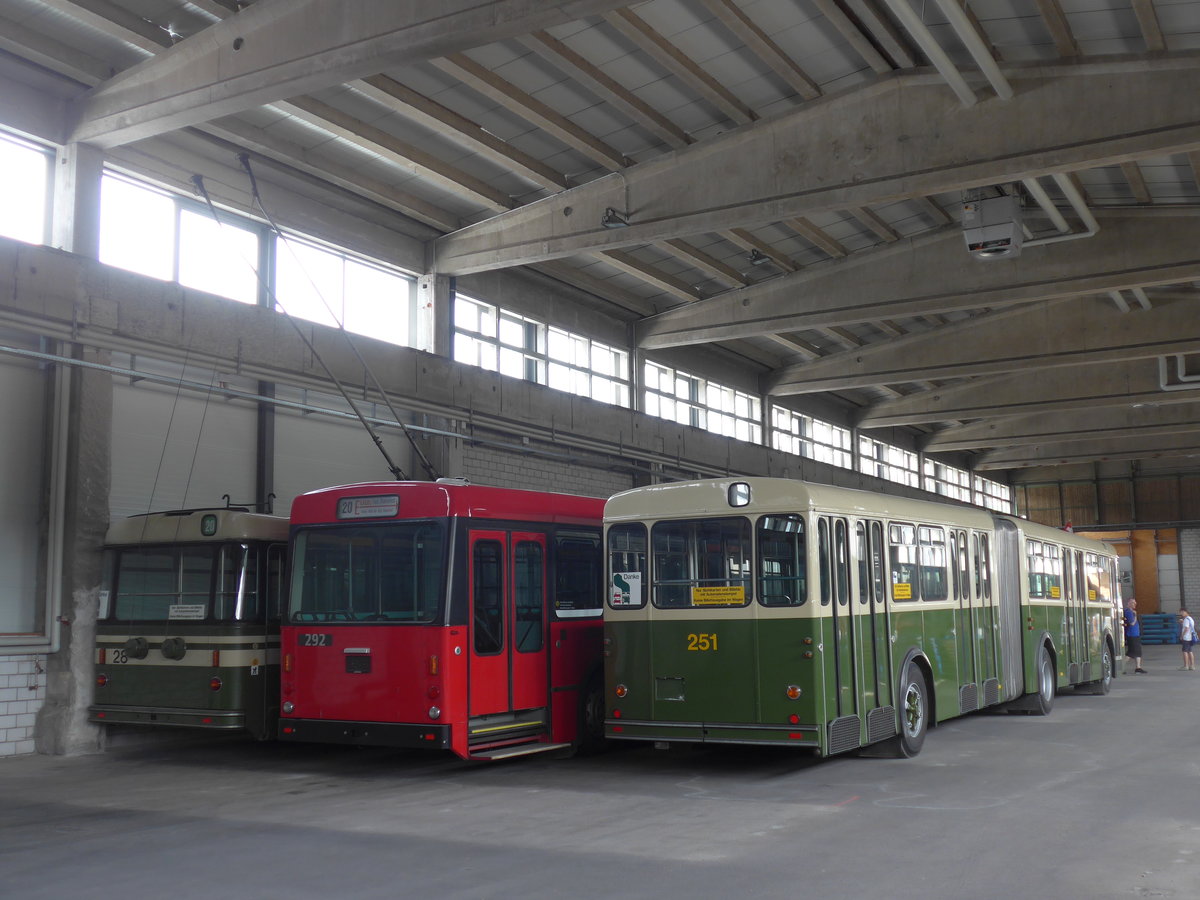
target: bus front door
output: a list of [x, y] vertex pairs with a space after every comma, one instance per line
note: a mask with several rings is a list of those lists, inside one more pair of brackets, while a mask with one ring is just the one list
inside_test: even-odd
[[847, 522], [845, 518], [823, 517], [818, 522], [819, 539], [822, 544], [822, 553], [828, 553], [828, 560], [823, 562], [823, 604], [827, 602], [830, 608], [833, 644], [831, 657], [827, 657], [826, 670], [830, 675], [831, 690], [826, 693], [831, 706], [825, 711], [828, 724], [828, 753], [835, 753], [860, 746], [860, 695], [856, 646], [854, 606], [851, 602], [849, 537]]
[[470, 604], [469, 698], [468, 711], [471, 718], [511, 711], [510, 653], [508, 640], [510, 599], [507, 561], [509, 544], [508, 535], [503, 532], [472, 532], [470, 536], [470, 563], [469, 568]]
[[861, 669], [859, 674], [861, 707], [867, 720], [864, 742], [868, 743], [894, 733], [895, 712], [893, 706], [894, 689], [892, 681], [890, 626], [888, 618], [883, 526], [881, 521], [865, 520], [855, 523], [858, 582], [856, 591], [860, 615], [857, 640]]
[[539, 740], [547, 730], [548, 682], [546, 583], [546, 542], [544, 534], [478, 530], [470, 534], [470, 630], [468, 727], [470, 746], [480, 748]]

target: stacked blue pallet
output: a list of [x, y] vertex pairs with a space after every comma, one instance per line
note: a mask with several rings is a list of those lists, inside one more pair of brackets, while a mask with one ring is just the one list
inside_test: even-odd
[[1142, 642], [1146, 644], [1179, 644], [1179, 626], [1176, 616], [1171, 614], [1144, 614], [1139, 616], [1141, 627]]

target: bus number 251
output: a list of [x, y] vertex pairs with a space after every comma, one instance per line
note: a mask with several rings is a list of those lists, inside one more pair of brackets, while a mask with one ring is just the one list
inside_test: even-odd
[[688, 644], [687, 647], [688, 651], [716, 651], [718, 648], [718, 636], [714, 633], [691, 633], [687, 635]]

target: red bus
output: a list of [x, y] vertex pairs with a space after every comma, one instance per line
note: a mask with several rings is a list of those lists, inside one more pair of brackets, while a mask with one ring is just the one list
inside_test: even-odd
[[464, 759], [493, 759], [564, 748], [590, 748], [603, 739], [601, 499], [472, 485], [458, 478], [434, 482], [380, 482], [333, 487], [300, 495], [291, 508], [290, 594], [281, 634], [281, 740], [449, 749]]

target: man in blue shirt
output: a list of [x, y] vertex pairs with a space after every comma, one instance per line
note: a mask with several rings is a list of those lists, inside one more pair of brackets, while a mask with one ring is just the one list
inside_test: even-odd
[[1136, 599], [1130, 598], [1126, 603], [1123, 614], [1123, 621], [1125, 640], [1126, 657], [1133, 660], [1135, 667], [1134, 672], [1140, 674], [1146, 674], [1146, 670], [1142, 666], [1142, 645], [1140, 635], [1140, 625], [1136, 612]]

